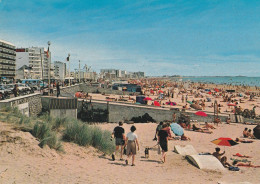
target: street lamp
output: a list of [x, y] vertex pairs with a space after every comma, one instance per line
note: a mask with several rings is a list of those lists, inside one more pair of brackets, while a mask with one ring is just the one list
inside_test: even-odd
[[49, 54], [49, 48], [51, 44], [51, 42], [49, 41], [47, 42], [48, 46], [48, 52], [47, 50], [48, 61], [48, 90], [49, 88], [48, 93], [50, 96], [50, 74], [51, 60], [49, 56], [50, 52]]
[[69, 87], [71, 85], [70, 80], [70, 54], [68, 54], [67, 61], [69, 61]]

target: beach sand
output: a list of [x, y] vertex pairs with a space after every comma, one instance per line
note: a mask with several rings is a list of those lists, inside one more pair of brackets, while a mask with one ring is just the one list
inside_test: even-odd
[[[129, 165], [125, 166], [124, 161], [120, 161], [118, 155], [115, 161], [111, 161], [110, 155], [105, 156], [92, 147], [81, 147], [71, 143], [63, 143], [65, 153], [59, 153], [46, 147], [42, 149], [38, 145], [39, 142], [28, 132], [22, 132], [18, 130], [14, 130], [12, 125], [4, 123], [0, 123], [0, 136], [1, 140], [0, 147], [0, 183], [99, 183], [178, 183], [186, 184], [191, 183], [216, 183], [221, 181], [228, 182], [247, 181], [255, 184], [260, 183], [260, 168], [245, 168], [241, 167], [241, 170], [237, 172], [227, 170], [223, 173], [216, 171], [203, 171], [192, 165], [183, 157], [173, 152], [174, 145], [182, 145], [191, 144], [199, 152], [213, 152], [216, 146], [209, 141], [223, 136], [232, 138], [241, 137], [242, 131], [245, 127], [251, 128], [256, 127], [252, 125], [232, 124], [231, 125], [221, 124], [217, 129], [213, 130], [213, 134], [208, 134], [188, 131], [184, 133], [191, 138], [191, 141], [169, 141], [169, 150], [166, 163], [162, 164], [159, 161], [160, 157], [155, 150], [151, 150], [149, 159], [144, 158], [144, 151], [145, 147], [152, 147], [157, 143], [153, 141], [156, 125], [155, 123], [135, 124], [140, 145], [140, 151], [137, 152], [135, 167]], [[240, 153], [252, 156], [251, 160], [254, 165], [260, 165], [260, 143], [258, 139], [249, 144], [241, 143], [232, 147], [221, 147], [221, 151], [225, 150], [229, 161], [233, 154]], [[100, 128], [112, 131], [117, 124], [109, 124], [98, 124]], [[125, 124], [123, 126], [128, 133], [131, 125]]]

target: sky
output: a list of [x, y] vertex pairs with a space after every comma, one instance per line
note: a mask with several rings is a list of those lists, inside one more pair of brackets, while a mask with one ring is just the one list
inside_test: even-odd
[[52, 52], [52, 61], [64, 61], [70, 52], [71, 68], [78, 68], [78, 61], [81, 60], [81, 67], [85, 64], [91, 66], [93, 70], [99, 72], [100, 69], [120, 69], [134, 72], [143, 71], [149, 76], [173, 75], [194, 76], [235, 76], [239, 75], [250, 76], [260, 76], [260, 1], [255, 0], [156, 0], [40, 0], [0, 0], [0, 39], [13, 43], [17, 47], [26, 47], [37, 46], [47, 48], [47, 42], [51, 41], [50, 51]]

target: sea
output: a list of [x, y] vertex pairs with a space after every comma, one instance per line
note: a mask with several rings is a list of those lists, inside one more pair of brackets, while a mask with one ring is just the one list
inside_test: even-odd
[[203, 83], [216, 84], [237, 85], [252, 86], [255, 86], [260, 87], [260, 77], [255, 77], [237, 76], [208, 76], [196, 77], [192, 76], [194, 77], [180, 77], [179, 80], [184, 82], [187, 81]]

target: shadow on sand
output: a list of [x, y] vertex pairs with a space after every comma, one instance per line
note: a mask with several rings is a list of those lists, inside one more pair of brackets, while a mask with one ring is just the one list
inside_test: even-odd
[[112, 162], [109, 164], [115, 165], [122, 166], [126, 167], [127, 165], [124, 163]]
[[141, 160], [139, 161], [148, 162], [161, 163], [161, 161], [155, 160]]

